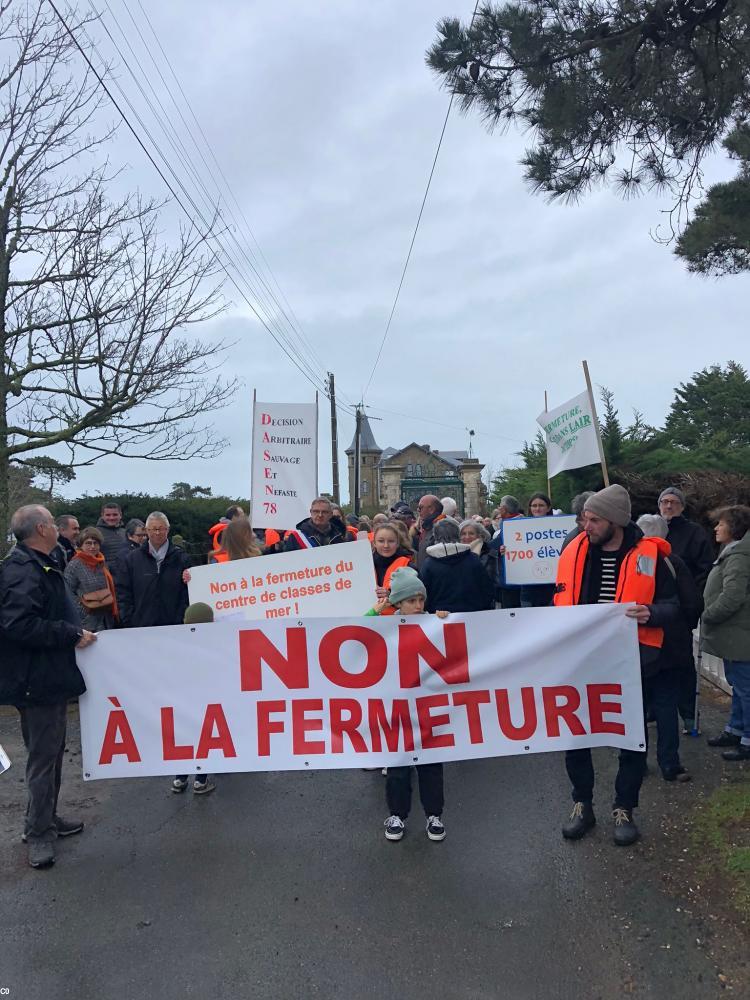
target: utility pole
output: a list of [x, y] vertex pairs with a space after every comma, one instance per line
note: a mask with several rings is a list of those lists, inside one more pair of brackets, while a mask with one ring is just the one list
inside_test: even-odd
[[334, 378], [334, 374], [329, 371], [329, 395], [331, 407], [331, 430], [332, 452], [332, 486], [334, 501], [338, 506], [340, 503], [339, 465], [338, 454], [337, 417], [336, 408]]
[[355, 446], [354, 455], [354, 494], [352, 498], [353, 512], [358, 517], [360, 513], [360, 455], [362, 411], [362, 404], [357, 404], [355, 412], [355, 438], [354, 442]]

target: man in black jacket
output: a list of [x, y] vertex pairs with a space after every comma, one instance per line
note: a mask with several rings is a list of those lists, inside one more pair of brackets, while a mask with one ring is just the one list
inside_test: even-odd
[[[693, 578], [700, 594], [702, 595], [706, 580], [715, 559], [714, 549], [705, 530], [699, 525], [687, 519], [684, 515], [686, 500], [685, 494], [676, 486], [669, 486], [662, 491], [658, 499], [659, 514], [669, 523], [667, 538], [673, 553], [685, 563]], [[680, 673], [679, 714], [683, 718], [684, 733], [694, 733], [696, 725], [696, 701], [697, 679], [692, 644], [688, 650], [686, 646]]]
[[303, 549], [348, 542], [352, 539], [352, 535], [347, 530], [343, 520], [334, 516], [331, 501], [324, 497], [316, 497], [311, 504], [309, 517], [297, 524], [296, 529], [289, 532], [283, 544], [282, 551], [295, 551]]
[[165, 514], [157, 511], [148, 515], [145, 526], [148, 539], [119, 562], [116, 583], [121, 624], [126, 627], [143, 627], [182, 624], [188, 603], [188, 593], [184, 575], [190, 561], [184, 551], [169, 541], [170, 524]]
[[698, 524], [687, 519], [683, 514], [686, 504], [685, 494], [677, 487], [669, 486], [662, 491], [658, 500], [659, 513], [667, 522], [669, 527], [667, 538], [673, 553], [682, 559], [690, 571], [701, 593], [704, 587], [707, 576], [716, 558], [713, 547], [705, 530]]
[[80, 528], [78, 520], [74, 515], [64, 514], [57, 517], [56, 524], [58, 531], [58, 543], [56, 548], [53, 552], [53, 556], [57, 557], [63, 570], [74, 556], [76, 551]]
[[49, 867], [55, 860], [54, 843], [57, 836], [68, 836], [83, 831], [83, 822], [65, 820], [56, 814], [66, 733], [67, 700], [84, 692], [85, 684], [76, 663], [75, 648], [85, 648], [97, 638], [94, 634], [80, 627], [78, 614], [69, 595], [60, 567], [51, 554], [57, 545], [57, 527], [49, 511], [41, 506], [29, 505], [17, 509], [11, 520], [11, 530], [19, 543], [0, 566], [0, 704], [14, 705], [19, 710], [24, 741], [28, 752], [26, 775], [28, 798], [24, 837], [27, 842], [29, 864], [35, 868]]
[[100, 515], [96, 526], [100, 531], [103, 538], [101, 550], [107, 564], [110, 569], [126, 541], [126, 533], [122, 523], [122, 514], [120, 506], [113, 501], [105, 503], [101, 508]]

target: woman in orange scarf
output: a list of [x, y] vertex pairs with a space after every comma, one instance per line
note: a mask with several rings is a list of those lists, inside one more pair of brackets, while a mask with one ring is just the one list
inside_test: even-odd
[[64, 575], [67, 583], [78, 605], [83, 628], [96, 632], [114, 627], [119, 617], [115, 587], [112, 577], [106, 565], [104, 556], [101, 551], [102, 535], [96, 527], [87, 527], [81, 533], [78, 541], [79, 549], [66, 568]]

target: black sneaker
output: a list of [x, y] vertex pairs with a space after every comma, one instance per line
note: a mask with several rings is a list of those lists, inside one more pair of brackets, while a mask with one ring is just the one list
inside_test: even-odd
[[569, 820], [562, 826], [562, 834], [564, 838], [574, 840], [582, 838], [596, 824], [596, 820], [591, 802], [575, 802]]
[[718, 736], [707, 739], [707, 745], [714, 747], [739, 747], [741, 739], [738, 735], [725, 731]]
[[733, 750], [724, 751], [721, 755], [724, 760], [731, 762], [735, 762], [750, 761], [750, 746], [741, 744]]
[[54, 822], [58, 837], [68, 837], [82, 832], [84, 828], [84, 822], [79, 820], [66, 820], [60, 817], [55, 817]]
[[440, 817], [438, 816], [432, 815], [427, 818], [426, 831], [428, 838], [432, 841], [441, 841], [445, 839], [446, 833], [444, 826]]
[[639, 836], [639, 831], [632, 817], [632, 810], [619, 807], [613, 809], [614, 828], [613, 835], [615, 844], [619, 846], [630, 846], [638, 840]]
[[691, 776], [684, 767], [681, 766], [673, 770], [663, 772], [663, 780], [670, 782], [675, 782], [685, 783], [691, 781]]
[[51, 867], [55, 861], [54, 842], [47, 840], [36, 840], [32, 839], [28, 844], [28, 862], [31, 867], [37, 869], [41, 869]]
[[172, 782], [171, 787], [171, 791], [176, 794], [180, 794], [186, 790], [188, 786], [188, 779], [180, 777], [175, 777]]
[[216, 786], [213, 781], [211, 781], [209, 777], [205, 777], [203, 780], [195, 779], [193, 785], [193, 793], [197, 795], [208, 794], [214, 791]]
[[385, 837], [390, 841], [399, 841], [403, 838], [405, 831], [405, 825], [403, 820], [397, 815], [391, 815], [386, 820], [384, 824], [385, 828]]

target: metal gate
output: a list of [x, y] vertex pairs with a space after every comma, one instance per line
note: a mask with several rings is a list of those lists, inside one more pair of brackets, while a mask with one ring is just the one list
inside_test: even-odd
[[418, 500], [423, 496], [429, 494], [435, 495], [441, 499], [445, 497], [450, 497], [454, 499], [461, 513], [464, 509], [464, 483], [459, 477], [434, 477], [432, 478], [408, 478], [401, 481], [401, 497], [415, 512]]

